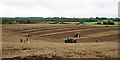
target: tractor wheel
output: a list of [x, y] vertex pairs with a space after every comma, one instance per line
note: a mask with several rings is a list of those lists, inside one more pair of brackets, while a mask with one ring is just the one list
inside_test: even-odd
[[65, 39], [65, 43], [67, 43], [67, 41]]
[[77, 43], [76, 39], [75, 41], [74, 39], [74, 43]]

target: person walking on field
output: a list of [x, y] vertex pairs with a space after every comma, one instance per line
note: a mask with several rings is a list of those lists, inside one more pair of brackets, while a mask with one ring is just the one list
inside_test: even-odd
[[27, 38], [26, 37], [26, 42], [30, 43], [29, 42], [29, 39]]
[[22, 43], [23, 42], [21, 37], [20, 42]]
[[26, 40], [24, 40], [24, 43], [26, 43]]

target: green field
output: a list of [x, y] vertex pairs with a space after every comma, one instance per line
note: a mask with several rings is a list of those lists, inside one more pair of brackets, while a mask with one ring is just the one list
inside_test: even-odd
[[98, 22], [82, 22], [85, 24], [96, 24]]
[[120, 22], [113, 22], [117, 25], [120, 25]]
[[[98, 22], [84, 22], [84, 24], [96, 24]], [[115, 25], [120, 25], [120, 22], [115, 22], [114, 21]], [[101, 23], [103, 23], [102, 21]]]

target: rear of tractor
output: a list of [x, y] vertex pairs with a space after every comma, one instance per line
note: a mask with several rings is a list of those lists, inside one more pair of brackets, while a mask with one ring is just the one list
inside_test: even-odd
[[77, 43], [77, 41], [73, 39], [67, 39], [66, 38], [65, 43]]
[[31, 34], [25, 34], [25, 37], [31, 37]]
[[74, 37], [80, 37], [80, 33], [76, 33]]

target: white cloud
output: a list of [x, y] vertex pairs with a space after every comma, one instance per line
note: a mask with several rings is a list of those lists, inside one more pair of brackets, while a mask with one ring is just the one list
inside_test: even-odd
[[117, 17], [118, 13], [118, 0], [1, 0], [0, 3], [0, 7], [1, 7], [0, 9], [2, 13], [2, 15], [0, 15], [0, 16], [13, 17], [22, 17], [20, 16], [29, 17], [97, 17], [95, 16], [104, 17]]

